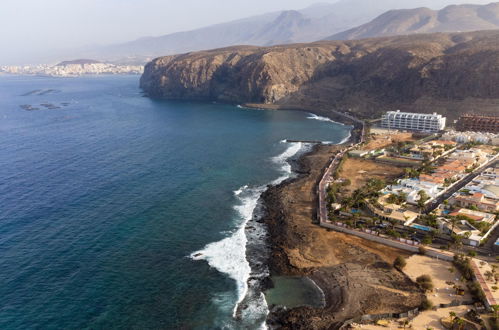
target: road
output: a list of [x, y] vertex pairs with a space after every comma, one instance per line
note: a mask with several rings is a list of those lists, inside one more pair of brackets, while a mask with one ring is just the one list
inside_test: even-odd
[[340, 163], [345, 154], [351, 150], [357, 147], [364, 142], [365, 134], [365, 123], [358, 119], [345, 113], [341, 113], [333, 110], [331, 111], [336, 114], [344, 116], [353, 120], [358, 123], [362, 124], [362, 130], [360, 136], [360, 141], [356, 144], [342, 150], [333, 158], [331, 162], [326, 169], [319, 183], [317, 191], [318, 195], [319, 202], [317, 214], [318, 219], [320, 224], [328, 220], [327, 199], [327, 194], [326, 190], [330, 182], [332, 174]]
[[461, 180], [453, 186], [448, 189], [445, 193], [438, 197], [427, 205], [423, 213], [429, 214], [437, 208], [441, 204], [448, 199], [455, 193], [464, 187], [483, 172], [486, 169], [492, 166], [497, 163], [496, 157], [494, 159], [488, 162], [488, 163], [477, 169]]

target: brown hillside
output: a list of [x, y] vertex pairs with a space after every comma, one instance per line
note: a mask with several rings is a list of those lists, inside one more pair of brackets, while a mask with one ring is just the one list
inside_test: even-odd
[[266, 47], [241, 46], [158, 58], [147, 65], [140, 85], [150, 96], [171, 99], [205, 100], [238, 103], [262, 103], [270, 107], [299, 108], [325, 112], [329, 109], [349, 109], [365, 117], [376, 117], [381, 111], [397, 109], [430, 112], [436, 111], [444, 113], [454, 119], [461, 112], [475, 111], [494, 113], [499, 112], [499, 31], [482, 31], [484, 32], [418, 35], [347, 41], [328, 41], [306, 44]]
[[499, 29], [499, 3], [491, 3], [487, 5], [452, 5], [440, 10], [433, 10], [426, 8], [422, 8], [395, 10], [389, 11], [379, 16], [370, 22], [343, 32], [339, 33], [325, 39], [328, 40], [348, 40], [387, 36], [402, 35], [421, 33], [450, 32], [461, 32]]

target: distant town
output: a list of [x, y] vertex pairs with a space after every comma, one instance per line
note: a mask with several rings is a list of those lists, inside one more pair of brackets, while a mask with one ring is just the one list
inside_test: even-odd
[[93, 60], [76, 60], [63, 62], [56, 65], [41, 64], [39, 65], [13, 66], [0, 66], [0, 74], [25, 75], [38, 75], [60, 77], [73, 77], [85, 75], [118, 74], [134, 74], [138, 75], [143, 73], [144, 66], [139, 65], [120, 65], [109, 63], [105, 63]]

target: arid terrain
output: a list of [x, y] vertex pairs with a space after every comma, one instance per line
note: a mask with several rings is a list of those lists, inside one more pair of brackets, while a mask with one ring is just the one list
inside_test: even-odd
[[337, 147], [331, 146], [320, 146], [314, 152], [302, 158], [300, 164], [301, 177], [290, 183], [269, 189], [264, 196], [268, 213], [265, 220], [269, 228], [273, 247], [270, 265], [273, 274], [286, 275], [309, 275], [325, 292], [327, 305], [325, 309], [300, 308], [289, 311], [275, 311], [270, 318], [271, 323], [283, 329], [326, 329], [337, 326], [343, 321], [359, 315], [407, 311], [420, 305], [424, 294], [404, 275], [390, 266], [398, 255], [405, 255], [404, 252], [357, 238], [324, 229], [313, 223], [316, 204], [314, 190], [323, 168]]
[[304, 109], [325, 115], [331, 115], [331, 109], [348, 110], [360, 117], [377, 118], [386, 110], [402, 110], [427, 113], [436, 112], [446, 115], [451, 120], [466, 112], [477, 111], [485, 113], [497, 113], [499, 100], [499, 31], [480, 31], [465, 33], [439, 33], [345, 41], [330, 41], [267, 47], [240, 46], [158, 58], [148, 64], [141, 79], [141, 86], [149, 96], [159, 98], [261, 104], [262, 107]]

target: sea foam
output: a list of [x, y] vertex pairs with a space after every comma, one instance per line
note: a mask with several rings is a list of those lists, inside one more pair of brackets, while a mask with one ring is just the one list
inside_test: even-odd
[[[206, 260], [210, 266], [227, 275], [236, 281], [237, 287], [237, 295], [238, 299], [233, 309], [233, 316], [236, 317], [239, 305], [244, 299], [248, 292], [248, 282], [251, 272], [251, 268], [246, 256], [246, 248], [247, 240], [245, 229], [247, 224], [252, 218], [261, 195], [267, 188], [266, 186], [252, 187], [246, 185], [233, 192], [238, 201], [234, 208], [237, 212], [240, 223], [237, 229], [228, 237], [220, 241], [208, 244], [204, 249], [192, 253], [190, 257], [195, 260]], [[278, 184], [289, 178], [293, 172], [288, 160], [295, 155], [304, 147], [302, 143], [298, 142], [296, 143], [290, 143], [289, 147], [281, 154], [273, 158], [272, 161], [280, 166], [283, 175], [271, 183]], [[242, 319], [260, 319], [268, 314], [268, 305], [262, 292], [257, 299], [251, 302], [241, 313]], [[257, 327], [260, 329], [266, 329], [265, 321]]]
[[[307, 118], [307, 119], [316, 120], [320, 121], [329, 122], [345, 126], [347, 126], [347, 125], [337, 122], [331, 119], [326, 117], [320, 116], [314, 114], [310, 114]], [[351, 129], [348, 136], [338, 143], [336, 144], [340, 145], [347, 142], [351, 137]], [[330, 142], [324, 142], [324, 144], [333, 144]]]
[[[287, 161], [297, 154], [303, 147], [303, 143], [299, 142], [295, 142], [293, 143], [289, 143], [290, 145], [283, 153], [277, 156], [272, 159], [275, 163], [279, 165], [283, 175], [277, 179], [272, 182], [272, 184], [276, 185], [281, 183], [290, 177], [292, 173], [292, 169], [291, 164]], [[284, 139], [281, 143], [287, 143]]]

